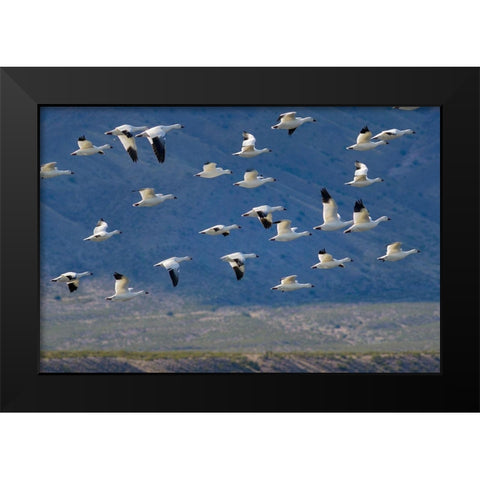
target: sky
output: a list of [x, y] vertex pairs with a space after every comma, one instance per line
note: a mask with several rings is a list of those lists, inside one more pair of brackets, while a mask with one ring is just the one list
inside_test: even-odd
[[[229, 478], [319, 478], [384, 479], [387, 471], [390, 479], [430, 477], [439, 479], [470, 478], [478, 469], [476, 457], [480, 419], [479, 414], [393, 414], [201, 415], [178, 415], [6, 414], [0, 415], [3, 470], [13, 479], [20, 469], [26, 477], [63, 479], [67, 470], [71, 479], [113, 476], [117, 479], [150, 476], [160, 470], [170, 478], [225, 478], [225, 472], [230, 472]], [[381, 65], [480, 66], [480, 51], [478, 47], [478, 16], [472, 14], [472, 2], [461, 0], [456, 2], [437, 2], [434, 10], [429, 3], [403, 2], [390, 11], [384, 2], [375, 1], [360, 5], [354, 1], [322, 3], [312, 13], [312, 2], [244, 2], [241, 8], [234, 2], [144, 2], [135, 7], [129, 2], [103, 3], [89, 1], [69, 4], [63, 2], [8, 2], [2, 8], [2, 28], [0, 32], [0, 64], [29, 66], [118, 65], [226, 65], [333, 66]], [[255, 444], [263, 453], [240, 465], [237, 454], [258, 431], [264, 440], [262, 445]], [[130, 455], [119, 458], [118, 453], [125, 448], [125, 438], [142, 438], [142, 442], [128, 442]], [[84, 451], [89, 444], [88, 461], [78, 462], [78, 451]], [[188, 464], [184, 461], [185, 450], [194, 456]], [[182, 442], [183, 449], [179, 450], [172, 438]], [[362, 432], [361, 442], [352, 432]], [[399, 451], [407, 454], [399, 463]], [[237, 466], [234, 472], [230, 470], [232, 462]], [[165, 452], [159, 463], [158, 452]], [[372, 447], [377, 450], [372, 462]], [[187, 430], [190, 435], [176, 436]]]
[[[165, 282], [151, 266], [165, 257], [191, 255], [193, 263], [181, 267], [181, 283], [178, 289], [160, 291], [188, 297], [201, 292], [208, 304], [221, 289], [224, 294], [217, 301], [231, 303], [240, 297], [245, 303], [302, 302], [310, 297], [318, 301], [436, 301], [439, 295], [439, 111], [434, 106], [407, 113], [387, 107], [282, 107], [193, 108], [189, 107], [41, 107], [40, 164], [57, 159], [59, 169], [71, 168], [76, 175], [41, 181], [41, 271], [48, 297], [59, 295], [58, 285], [52, 285], [49, 279], [67, 271], [91, 271], [110, 290], [113, 270], [131, 276], [132, 284], [141, 282], [155, 295]], [[166, 162], [159, 165], [147, 141], [137, 138], [139, 161], [133, 164], [116, 137], [105, 136], [104, 132], [125, 122], [137, 125], [182, 123], [186, 128], [168, 133]], [[321, 232], [312, 228], [323, 222], [320, 189], [326, 187], [337, 203], [344, 220], [352, 219], [354, 201], [362, 197], [373, 219], [386, 215], [394, 219], [370, 232], [344, 235], [342, 229], [335, 232]], [[274, 215], [274, 220], [290, 219], [294, 228], [311, 233], [311, 237], [281, 244], [266, 241], [276, 233], [276, 226], [267, 231], [257, 222], [240, 216], [255, 206], [264, 204], [285, 206], [288, 211]], [[366, 121], [375, 134], [390, 127], [412, 128], [419, 133], [404, 136], [370, 152], [349, 151], [345, 148], [353, 142]], [[271, 298], [269, 289], [283, 277], [293, 273], [319, 287], [308, 294]], [[218, 259], [223, 255], [235, 251], [254, 252], [261, 258], [256, 264], [247, 263], [245, 279], [229, 282], [232, 272]], [[292, 136], [270, 128], [280, 113], [290, 109], [298, 110], [300, 115], [313, 115], [317, 121], [300, 127]], [[422, 251], [421, 257], [383, 266], [375, 259], [385, 253], [385, 244], [402, 240], [405, 249], [416, 248]], [[149, 209], [134, 209], [131, 205], [139, 196], [131, 190], [153, 186], [157, 192], [176, 194], [177, 199]], [[325, 273], [311, 270], [320, 248], [326, 248], [335, 258], [352, 257], [355, 263], [344, 270]], [[240, 148], [243, 128], [256, 134], [258, 149], [267, 146], [273, 150], [249, 160], [231, 155]], [[367, 163], [370, 177], [382, 176], [385, 182], [360, 189], [343, 185], [353, 177], [355, 159]], [[85, 133], [97, 146], [109, 141], [114, 147], [103, 155], [72, 157], [78, 135]], [[247, 168], [255, 168], [263, 175], [276, 178], [277, 182], [254, 189], [233, 187]], [[99, 218], [105, 218], [111, 230], [117, 228], [123, 232], [121, 236], [96, 244], [82, 241], [91, 231]], [[194, 177], [206, 161], [215, 161], [220, 166], [234, 170], [232, 175], [207, 180]], [[243, 227], [226, 238], [199, 236], [198, 231], [213, 225], [235, 223]], [[408, 272], [410, 282], [402, 281]]]

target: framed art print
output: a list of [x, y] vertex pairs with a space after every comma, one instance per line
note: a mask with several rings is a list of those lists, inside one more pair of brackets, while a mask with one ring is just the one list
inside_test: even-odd
[[3, 68], [2, 73], [2, 409], [6, 411], [478, 411], [478, 137], [479, 71], [474, 68]]

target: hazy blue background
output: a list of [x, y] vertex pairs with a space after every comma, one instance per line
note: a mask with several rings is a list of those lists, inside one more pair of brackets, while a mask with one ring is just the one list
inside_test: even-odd
[[[129, 276], [133, 289], [145, 289], [160, 298], [175, 294], [196, 302], [214, 304], [261, 304], [277, 306], [295, 303], [405, 301], [439, 301], [440, 258], [440, 108], [427, 107], [414, 111], [401, 111], [386, 107], [315, 107], [281, 106], [277, 107], [42, 107], [40, 113], [40, 164], [56, 161], [59, 169], [72, 169], [76, 175], [40, 180], [40, 238], [42, 295], [49, 297], [75, 295], [48, 280], [66, 271], [92, 271], [95, 275], [82, 282], [79, 288], [101, 298], [113, 293], [115, 270]], [[329, 233], [312, 229], [323, 222], [320, 188], [326, 187], [337, 202], [342, 219], [351, 219], [355, 201], [361, 197], [373, 218], [388, 215], [392, 220], [371, 231], [346, 235], [341, 230]], [[123, 123], [151, 126], [181, 122], [186, 128], [168, 133], [165, 164], [158, 163], [146, 138], [137, 139], [139, 161], [134, 165], [118, 139], [103, 133]], [[264, 204], [285, 206], [287, 211], [274, 214], [274, 219], [289, 218], [299, 231], [311, 230], [312, 236], [285, 243], [267, 241], [277, 229], [265, 230], [257, 219], [240, 217], [250, 208]], [[345, 147], [354, 143], [358, 132], [366, 123], [374, 134], [388, 128], [413, 129], [417, 132], [368, 152], [347, 151]], [[293, 110], [318, 121], [300, 126], [291, 137], [284, 131], [270, 129], [280, 113]], [[179, 198], [151, 208], [131, 207], [141, 197], [131, 190], [152, 186], [157, 192], [174, 194]], [[385, 244], [401, 240], [404, 249], [419, 248], [422, 253], [396, 263], [380, 262], [375, 259], [385, 253]], [[231, 155], [240, 150], [243, 129], [257, 136], [257, 148], [269, 147], [274, 151], [249, 160]], [[238, 282], [231, 267], [219, 257], [237, 250], [259, 254], [259, 258], [247, 260], [245, 277]], [[370, 177], [383, 177], [385, 182], [361, 189], [343, 185], [353, 179], [355, 159], [367, 163]], [[179, 285], [174, 289], [166, 271], [152, 265], [167, 257], [190, 255], [194, 260], [181, 265]], [[262, 175], [277, 177], [277, 181], [252, 190], [232, 186], [248, 168], [256, 168]], [[355, 261], [345, 267], [325, 271], [311, 270], [321, 247], [338, 259], [348, 255]], [[77, 138], [83, 134], [97, 146], [108, 142], [114, 146], [103, 155], [76, 157], [69, 154], [77, 149]], [[270, 290], [284, 275], [297, 274], [299, 282], [312, 282], [316, 288], [283, 294]], [[101, 243], [83, 242], [101, 216], [109, 223], [109, 230], [119, 229], [124, 233]], [[235, 173], [212, 179], [193, 177], [208, 160]], [[229, 237], [201, 236], [197, 231], [216, 224], [241, 224]], [[140, 311], [146, 298], [134, 299]]]

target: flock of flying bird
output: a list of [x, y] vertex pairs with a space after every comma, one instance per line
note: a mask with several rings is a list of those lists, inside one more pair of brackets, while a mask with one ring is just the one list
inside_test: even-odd
[[[386, 216], [382, 216], [373, 221], [361, 198], [355, 202], [352, 220], [343, 221], [338, 212], [337, 204], [326, 189], [322, 187], [323, 221], [321, 225], [312, 227], [316, 230], [333, 231], [345, 228], [344, 233], [361, 232], [373, 229], [383, 222], [391, 220]], [[182, 124], [160, 125], [151, 128], [124, 124], [104, 133], [118, 137], [133, 162], [138, 162], [137, 148], [135, 138], [147, 138], [159, 163], [165, 162], [165, 136], [172, 130], [184, 128]], [[282, 206], [261, 205], [253, 208], [241, 216], [257, 218], [266, 230], [276, 224], [277, 234], [268, 240], [285, 242], [312, 235], [309, 231], [297, 232], [297, 227], [292, 227], [290, 220], [285, 219], [274, 221], [272, 213], [287, 210]], [[385, 130], [374, 136], [366, 125], [360, 130], [355, 144], [345, 148], [349, 150], [365, 151], [373, 149], [405, 135], [416, 134], [412, 129], [401, 130], [397, 129]], [[115, 294], [105, 300], [124, 301], [149, 292], [143, 290], [135, 291], [128, 287], [129, 279], [124, 275], [115, 271]], [[298, 117], [295, 112], [288, 112], [280, 115], [272, 129], [287, 130], [289, 136], [303, 124], [317, 121], [311, 117]], [[138, 190], [142, 200], [133, 204], [134, 207], [151, 207], [177, 197], [171, 194], [155, 193], [154, 188], [143, 188]], [[221, 257], [222, 261], [228, 262], [239, 281], [244, 276], [246, 259], [259, 257], [254, 253], [234, 252]], [[354, 187], [363, 188], [384, 181], [380, 178], [368, 178], [367, 164], [356, 161], [353, 180], [344, 184]], [[267, 148], [257, 149], [255, 137], [250, 133], [244, 131], [241, 151], [232, 154], [245, 158], [251, 158], [273, 151]], [[173, 286], [178, 286], [180, 263], [193, 259], [189, 256], [178, 257], [174, 256], [158, 262], [154, 266], [164, 267], [169, 273]], [[257, 169], [247, 169], [244, 175], [244, 179], [232, 185], [247, 188], [256, 188], [266, 183], [275, 182], [276, 178], [259, 176]], [[344, 268], [344, 264], [354, 261], [348, 257], [337, 259], [323, 249], [318, 252], [319, 262], [310, 268], [315, 269], [328, 269], [338, 267]], [[420, 253], [417, 249], [403, 250], [399, 241], [387, 245], [386, 254], [377, 258], [381, 261], [397, 261], [415, 253]], [[102, 154], [112, 146], [107, 144], [98, 147], [81, 135], [78, 139], [78, 149], [70, 154], [76, 156]], [[102, 217], [97, 223], [92, 234], [82, 240], [97, 242], [105, 241], [122, 232], [118, 230], [107, 231], [109, 225]], [[313, 287], [312, 283], [298, 283], [296, 274], [281, 278], [281, 283], [270, 288], [284, 292]], [[66, 283], [70, 292], [77, 290], [80, 278], [93, 274], [88, 272], [66, 272], [50, 281]], [[233, 174], [230, 170], [218, 167], [215, 162], [206, 162], [203, 166], [203, 170], [194, 176], [211, 179], [226, 174]], [[72, 170], [59, 170], [56, 166], [56, 161], [41, 165], [40, 178], [47, 178], [73, 174]], [[228, 236], [232, 230], [242, 228], [236, 224], [230, 225], [215, 225], [198, 232], [205, 235], [219, 235]], [[419, 107], [398, 107], [412, 110]]]

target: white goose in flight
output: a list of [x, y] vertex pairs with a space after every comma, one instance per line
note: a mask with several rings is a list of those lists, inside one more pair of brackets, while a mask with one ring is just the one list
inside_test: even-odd
[[138, 161], [137, 149], [135, 139], [133, 135], [136, 132], [145, 130], [149, 127], [143, 126], [133, 126], [128, 124], [124, 124], [116, 127], [112, 130], [105, 132], [105, 135], [114, 135], [118, 137], [122, 144], [125, 149], [134, 163]]
[[334, 231], [345, 227], [353, 224], [353, 220], [343, 221], [337, 211], [338, 209], [337, 205], [335, 201], [328, 192], [326, 188], [322, 188], [321, 193], [322, 197], [323, 211], [323, 216], [324, 224], [314, 227], [315, 230]]
[[382, 222], [391, 220], [389, 217], [385, 216], [380, 217], [376, 220], [372, 220], [367, 209], [364, 205], [362, 199], [356, 201], [354, 206], [353, 221], [353, 225], [343, 232], [345, 233], [360, 232], [370, 230], [378, 226], [378, 224]]
[[155, 155], [159, 163], [163, 163], [165, 160], [165, 138], [166, 134], [172, 130], [184, 128], [184, 125], [178, 124], [166, 125], [159, 125], [148, 129], [136, 135], [136, 137], [146, 137], [152, 146]]
[[137, 190], [132, 190], [132, 192], [139, 192], [141, 196], [142, 200], [131, 205], [137, 207], [151, 207], [162, 203], [167, 200], [172, 199], [177, 199], [177, 197], [172, 194], [164, 194], [158, 193], [156, 194], [153, 188], [144, 188]]
[[372, 179], [368, 178], [367, 174], [368, 172], [368, 168], [366, 164], [355, 161], [355, 168], [354, 179], [351, 181], [344, 184], [349, 185], [355, 187], [366, 187], [371, 185], [375, 183], [383, 182], [384, 180], [379, 177]]
[[226, 226], [221, 224], [207, 228], [199, 232], [200, 234], [213, 235], [211, 236], [220, 235], [226, 236], [230, 235], [230, 231], [236, 229], [241, 229], [241, 226], [234, 224]]
[[373, 142], [357, 143], [350, 146], [346, 147], [347, 150], [366, 151], [371, 150], [378, 147], [378, 146], [388, 144], [388, 142], [381, 140], [383, 141]]
[[228, 174], [232, 174], [232, 171], [228, 169], [224, 169], [216, 166], [218, 165], [214, 162], [207, 162], [203, 164], [203, 170], [200, 172], [194, 175], [199, 177], [206, 178], [214, 178], [223, 175]]
[[372, 140], [382, 140], [387, 141], [399, 138], [402, 136], [407, 135], [413, 134], [417, 133], [415, 131], [411, 129], [407, 129], [401, 130], [395, 128], [393, 129], [385, 130], [376, 135], [372, 137]]
[[383, 140], [376, 142], [372, 142], [372, 133], [366, 124], [360, 131], [356, 139], [356, 143], [350, 146], [346, 147], [346, 149], [350, 150], [365, 151], [370, 150], [376, 148], [381, 145], [389, 143]]
[[79, 285], [79, 279], [85, 276], [93, 275], [90, 271], [86, 271], [81, 273], [73, 272], [66, 272], [51, 280], [51, 282], [59, 282], [66, 283], [68, 288], [71, 293], [77, 290]]
[[277, 235], [276, 235], [268, 240], [273, 241], [278, 241], [282, 242], [294, 240], [303, 236], [310, 236], [312, 235], [309, 231], [297, 232], [296, 231], [298, 227], [291, 227], [291, 220], [283, 219], [285, 220], [276, 221], [272, 223], [277, 224]]
[[297, 128], [305, 123], [310, 122], [316, 122], [316, 120], [310, 116], [302, 118], [296, 116], [296, 112], [287, 112], [280, 115], [277, 120], [278, 123], [270, 127], [273, 129], [284, 129], [288, 130], [288, 135], [292, 135]]
[[41, 165], [40, 172], [40, 177], [43, 178], [51, 178], [63, 175], [69, 175], [74, 174], [74, 172], [70, 170], [60, 170], [56, 167], [57, 163], [58, 162], [52, 162]]
[[401, 247], [402, 243], [400, 242], [394, 242], [394, 243], [387, 245], [387, 250], [386, 254], [382, 256], [377, 258], [377, 260], [386, 261], [392, 261], [392, 262], [401, 260], [410, 255], [416, 253], [420, 253], [420, 250], [414, 249], [404, 251]]
[[266, 183], [273, 182], [277, 179], [270, 177], [266, 177], [266, 178], [261, 175], [259, 175], [257, 170], [252, 169], [248, 169], [244, 174], [244, 180], [237, 182], [232, 185], [239, 186], [245, 188], [256, 188]]
[[291, 275], [281, 278], [281, 283], [271, 288], [271, 290], [279, 290], [283, 292], [292, 291], [304, 288], [312, 288], [315, 286], [310, 283], [299, 283], [296, 279], [298, 275]]
[[115, 279], [115, 294], [111, 296], [105, 298], [106, 300], [117, 301], [126, 301], [131, 299], [142, 294], [147, 294], [150, 292], [142, 290], [134, 292], [132, 288], [128, 288], [129, 280], [125, 275], [115, 272], [113, 275]]
[[96, 154], [104, 154], [104, 150], [112, 148], [112, 146], [108, 144], [103, 145], [99, 147], [93, 145], [91, 141], [85, 139], [85, 136], [79, 137], [77, 142], [79, 149], [71, 153], [71, 155], [84, 156]]
[[153, 265], [158, 266], [164, 267], [168, 272], [170, 276], [173, 286], [176, 287], [178, 283], [179, 279], [179, 274], [180, 266], [180, 262], [192, 260], [192, 257], [188, 256], [178, 257], [174, 256], [163, 260]]
[[250, 217], [257, 218], [261, 222], [265, 229], [270, 229], [273, 223], [272, 213], [278, 211], [284, 211], [287, 209], [282, 206], [275, 206], [264, 205], [258, 206], [253, 208], [247, 212], [241, 215], [244, 217]]
[[235, 273], [237, 280], [241, 280], [243, 278], [245, 271], [245, 263], [246, 259], [251, 258], [258, 258], [258, 255], [254, 253], [233, 252], [233, 253], [228, 254], [221, 257], [221, 260], [229, 263]]
[[251, 158], [259, 155], [263, 153], [271, 152], [272, 150], [268, 148], [258, 149], [255, 148], [256, 141], [255, 137], [251, 134], [243, 130], [242, 136], [243, 134], [244, 142], [243, 140], [241, 151], [232, 154], [232, 155], [241, 157], [246, 158]]
[[333, 268], [338, 267], [344, 268], [344, 263], [353, 262], [352, 258], [347, 257], [340, 259], [334, 259], [331, 254], [327, 253], [325, 249], [321, 249], [318, 253], [319, 262], [312, 266], [311, 265], [311, 269], [329, 269]]
[[91, 241], [98, 242], [107, 240], [114, 235], [123, 233], [119, 230], [115, 230], [107, 233], [108, 224], [102, 217], [97, 223], [93, 231], [93, 234], [83, 239], [85, 241]]

